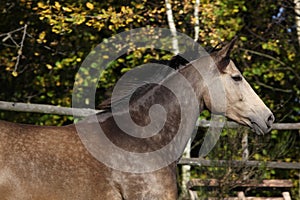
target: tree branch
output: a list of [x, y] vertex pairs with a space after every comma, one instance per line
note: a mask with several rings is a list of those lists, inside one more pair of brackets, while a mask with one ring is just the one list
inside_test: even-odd
[[[13, 43], [18, 49], [16, 60], [16, 62], [14, 68], [14, 72], [16, 72], [22, 55], [23, 51], [24, 44], [27, 32], [27, 24], [25, 24], [24, 27], [19, 28], [14, 30], [7, 33], [4, 33], [0, 34], [0, 37], [5, 37], [2, 40], [3, 43], [9, 39], [13, 42]], [[20, 44], [19, 44], [13, 39], [12, 34], [20, 31], [23, 31], [22, 39], [21, 40]]]
[[[7, 36], [5, 37], [10, 36], [12, 36], [10, 35], [16, 32], [20, 31], [24, 29], [24, 27], [22, 27], [17, 29], [16, 29], [7, 33], [4, 33], [0, 34], [0, 37]], [[1, 40], [4, 42], [3, 40], [5, 39]]]
[[263, 87], [271, 90], [274, 91], [286, 93], [292, 93], [292, 90], [286, 89], [276, 88], [265, 84], [259, 81], [257, 77], [255, 77], [256, 81], [257, 84]]
[[20, 61], [20, 57], [21, 58], [24, 45], [24, 43], [27, 31], [27, 26], [29, 25], [25, 24], [24, 27], [22, 39], [20, 45], [20, 47], [17, 53], [18, 54], [17, 57], [16, 64], [15, 62], [14, 72], [16, 72]]
[[241, 48], [240, 49], [240, 50], [254, 54], [264, 57], [268, 58], [277, 62], [284, 66], [285, 66], [286, 69], [292, 72], [293, 72], [293, 73], [299, 81], [300, 79], [300, 77], [293, 68], [287, 66], [287, 64], [276, 58], [267, 54], [266, 54], [259, 52], [247, 49]]
[[264, 57], [268, 58], [277, 62], [284, 66], [286, 66], [286, 64], [280, 60], [274, 57], [267, 54], [266, 54], [252, 50], [248, 49], [240, 48], [240, 50], [254, 54]]

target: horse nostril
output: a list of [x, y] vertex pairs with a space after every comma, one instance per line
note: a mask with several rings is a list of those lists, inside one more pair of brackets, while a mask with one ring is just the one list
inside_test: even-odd
[[272, 113], [267, 119], [267, 124], [270, 128], [271, 127], [275, 119], [274, 115]]

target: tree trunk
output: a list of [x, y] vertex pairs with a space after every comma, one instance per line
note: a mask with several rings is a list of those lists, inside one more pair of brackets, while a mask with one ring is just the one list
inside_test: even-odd
[[168, 23], [172, 36], [172, 45], [174, 52], [173, 52], [175, 55], [179, 53], [179, 50], [177, 36], [176, 27], [174, 22], [172, 8], [171, 4], [169, 0], [165, 0], [166, 10], [167, 17], [168, 21]]
[[294, 7], [296, 15], [295, 19], [296, 23], [296, 27], [298, 39], [299, 47], [300, 45], [300, 0], [294, 0], [295, 8]]
[[194, 16], [195, 20], [194, 18], [195, 22], [194, 22], [195, 24], [194, 29], [195, 33], [194, 37], [194, 41], [197, 42], [199, 38], [199, 28], [200, 30], [199, 25], [199, 10], [200, 0], [196, 0], [195, 2], [194, 11]]
[[[173, 50], [175, 55], [179, 53], [179, 49], [177, 36], [176, 27], [174, 21], [171, 3], [170, 2], [169, 0], [165, 0], [166, 9], [167, 19], [168, 19], [168, 23], [172, 36], [172, 44]], [[187, 196], [187, 190], [186, 185], [190, 179], [190, 165], [183, 165], [182, 168], [182, 177], [181, 186], [182, 196]], [[190, 154], [191, 140], [189, 140], [187, 145], [184, 151], [183, 156], [185, 158], [190, 158]]]

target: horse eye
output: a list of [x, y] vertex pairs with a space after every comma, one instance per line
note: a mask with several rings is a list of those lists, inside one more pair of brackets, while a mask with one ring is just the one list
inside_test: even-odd
[[232, 79], [235, 81], [242, 81], [242, 76], [238, 75], [234, 75], [236, 76], [232, 76]]

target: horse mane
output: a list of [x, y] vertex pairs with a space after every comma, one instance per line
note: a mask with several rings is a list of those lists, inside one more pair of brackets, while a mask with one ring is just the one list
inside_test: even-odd
[[[123, 99], [128, 97], [127, 96], [132, 94], [132, 99], [138, 96], [142, 96], [155, 87], [155, 84], [147, 83], [146, 83], [142, 86], [139, 87], [132, 93], [132, 88], [136, 88], [134, 83], [129, 83], [124, 86], [122, 94], [117, 95], [114, 99], [110, 98], [107, 99], [102, 102], [97, 107], [98, 109], [106, 111], [110, 111], [112, 106], [112, 104], [116, 104], [120, 101], [125, 100]], [[183, 55], [178, 54], [178, 55], [173, 56], [170, 60], [154, 60], [156, 59], [149, 60], [149, 64], [150, 63], [154, 65], [164, 65], [170, 67], [169, 70], [167, 67], [165, 71], [158, 70], [154, 71], [155, 72], [150, 75], [154, 78], [151, 79], [156, 82], [161, 81], [166, 77], [171, 74], [173, 70], [177, 70], [186, 65], [190, 62], [189, 61], [185, 59]]]
[[[149, 60], [149, 63], [151, 63], [159, 65], [165, 65], [169, 67], [173, 70], [167, 69], [164, 71], [158, 70], [152, 74], [151, 75], [153, 80], [157, 82], [162, 80], [169, 75], [174, 70], [176, 70], [180, 69], [189, 64], [190, 62], [199, 58], [204, 54], [202, 53], [197, 48], [196, 50], [194, 47], [181, 54], [178, 54], [174, 56], [169, 60], [159, 60], [153, 59]], [[155, 87], [155, 84], [152, 84], [146, 83], [142, 86], [138, 87], [134, 92], [131, 92], [132, 88], [136, 88], [134, 83], [128, 83], [127, 85], [122, 88], [124, 92], [122, 94], [118, 94], [114, 99], [110, 98], [107, 99], [100, 103], [97, 107], [99, 109], [105, 111], [111, 111], [111, 109], [112, 105], [117, 104], [121, 101], [130, 96], [131, 98], [135, 98], [141, 96], [142, 96]], [[219, 50], [220, 48], [219, 47], [223, 45], [221, 43], [213, 47], [207, 47], [204, 49], [206, 54], [210, 54]]]

